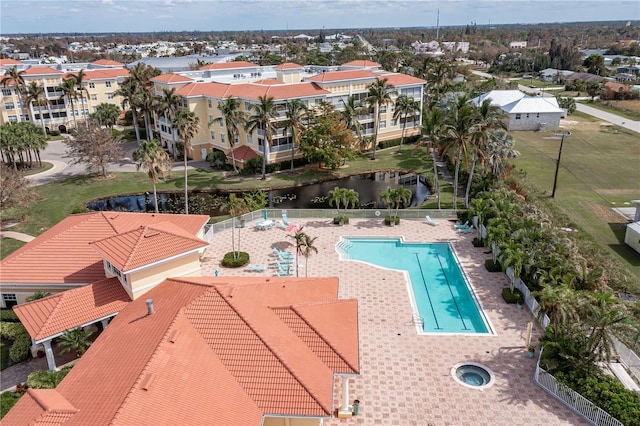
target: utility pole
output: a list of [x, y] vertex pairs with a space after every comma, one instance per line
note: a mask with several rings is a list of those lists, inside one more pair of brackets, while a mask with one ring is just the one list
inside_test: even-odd
[[555, 195], [557, 186], [557, 181], [560, 164], [561, 157], [563, 145], [566, 136], [567, 138], [571, 135], [571, 131], [567, 131], [562, 133], [558, 156], [557, 161], [555, 173], [552, 193], [551, 197], [555, 199]]

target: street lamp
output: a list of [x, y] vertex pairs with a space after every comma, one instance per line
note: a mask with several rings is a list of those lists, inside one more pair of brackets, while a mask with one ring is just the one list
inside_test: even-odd
[[561, 140], [557, 161], [555, 173], [552, 194], [552, 198], [556, 197], [555, 196], [557, 185], [557, 181], [560, 164], [561, 157], [563, 145], [564, 140], [570, 136], [572, 132], [568, 131], [567, 132], [563, 132], [561, 135]]

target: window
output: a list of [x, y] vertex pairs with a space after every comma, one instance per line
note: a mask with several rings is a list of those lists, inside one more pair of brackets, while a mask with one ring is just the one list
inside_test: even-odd
[[391, 107], [391, 111], [389, 112], [394, 113], [395, 111], [395, 104], [392, 104]]
[[396, 119], [392, 119], [391, 122], [391, 126], [393, 127], [397, 126], [397, 121]]
[[540, 113], [537, 113], [536, 116], [538, 118], [540, 118]]
[[227, 143], [225, 141], [225, 135], [221, 133], [220, 136], [221, 143], [223, 144]]
[[212, 108], [212, 101], [210, 99], [206, 102], [208, 102], [208, 108]]
[[105, 95], [107, 95], [107, 99], [114, 99], [114, 94], [111, 92], [110, 92]]
[[220, 120], [219, 123], [220, 127], [223, 128], [224, 128], [224, 120]]
[[15, 109], [15, 106], [13, 102], [6, 102], [5, 105], [5, 109], [7, 110], [11, 110]]
[[245, 104], [245, 109], [246, 111], [250, 111], [251, 109], [251, 103], [247, 102], [243, 103]]
[[247, 137], [247, 144], [252, 145], [253, 145], [252, 135], [250, 134], [248, 134]]
[[91, 94], [90, 96], [92, 101], [97, 101], [97, 94]]
[[380, 124], [379, 128], [381, 129], [385, 129], [386, 127], [386, 120], [382, 120], [381, 122], [380, 120]]
[[526, 116], [527, 120], [529, 118], [529, 114], [527, 112]]
[[4, 307], [9, 308], [10, 308], [18, 304], [17, 302], [17, 298], [16, 294], [12, 293], [3, 293], [2, 295], [2, 299]]
[[210, 114], [208, 116], [209, 123], [213, 123], [214, 121], [214, 116]]
[[515, 118], [516, 120], [520, 120], [521, 118], [521, 114], [516, 114]]
[[5, 96], [11, 96], [11, 90], [9, 89], [3, 88], [2, 91], [2, 95]]
[[105, 84], [105, 85], [107, 88], [111, 88], [112, 86], [110, 81], [106, 81]]
[[379, 112], [382, 113], [386, 113], [387, 109], [387, 106], [385, 105], [381, 105], [380, 108]]
[[[95, 83], [93, 82], [89, 82], [89, 85], [88, 85], [90, 89], [95, 89]], [[109, 85], [108, 87], [110, 87]]]
[[13, 122], [17, 122], [17, 116], [15, 115], [9, 115], [8, 117], [8, 121]]
[[210, 131], [210, 134], [211, 140], [215, 140], [215, 133], [214, 131]]

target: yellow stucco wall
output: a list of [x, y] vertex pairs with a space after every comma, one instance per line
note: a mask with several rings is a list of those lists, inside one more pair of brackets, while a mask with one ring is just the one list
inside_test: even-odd
[[263, 426], [316, 426], [320, 425], [320, 418], [291, 418], [269, 417], [265, 417], [263, 424]]
[[184, 276], [191, 273], [195, 270], [199, 273], [200, 267], [199, 253], [195, 252], [188, 255], [189, 256], [182, 257], [166, 262], [129, 274], [129, 281], [131, 285], [131, 290], [127, 290], [131, 297], [135, 299], [151, 289], [150, 285], [161, 282], [166, 278]]

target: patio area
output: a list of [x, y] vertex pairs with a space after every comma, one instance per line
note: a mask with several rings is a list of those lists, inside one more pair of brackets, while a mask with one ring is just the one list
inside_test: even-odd
[[[360, 400], [359, 415], [349, 419], [331, 418], [324, 425], [356, 424], [377, 425], [488, 425], [505, 424], [528, 425], [585, 425], [589, 424], [536, 386], [532, 378], [536, 359], [528, 359], [525, 344], [526, 324], [534, 318], [531, 313], [503, 302], [500, 292], [509, 283], [503, 274], [486, 272], [483, 262], [490, 257], [485, 248], [474, 248], [471, 242], [476, 233], [460, 234], [450, 221], [442, 220], [435, 226], [424, 220], [402, 220], [398, 227], [384, 226], [382, 219], [352, 219], [349, 224], [341, 227], [332, 224], [330, 219], [296, 219], [290, 221], [304, 227], [304, 232], [317, 239], [315, 243], [319, 253], [311, 255], [306, 266], [304, 256], [299, 258], [299, 276], [338, 276], [340, 280], [339, 298], [358, 298], [359, 308], [359, 337], [361, 374], [350, 381], [350, 400]], [[335, 246], [342, 236], [403, 236], [405, 241], [424, 242], [452, 242], [461, 263], [476, 292], [495, 332], [494, 336], [467, 336], [417, 335], [412, 319], [412, 311], [403, 273], [384, 270], [358, 262], [340, 261]], [[295, 253], [295, 242], [288, 232], [277, 227], [259, 232], [251, 223], [241, 230], [240, 250], [250, 253], [252, 264], [266, 266], [265, 271], [253, 271], [247, 267], [235, 269], [221, 267], [220, 262], [224, 253], [231, 251], [231, 229], [214, 234], [210, 246], [202, 256], [202, 274], [207, 275], [275, 275], [277, 258], [271, 246]], [[495, 373], [495, 385], [482, 391], [464, 387], [456, 383], [450, 375], [451, 366], [466, 361], [484, 364]], [[337, 379], [335, 385], [335, 407], [340, 406], [341, 382]], [[536, 343], [541, 329], [537, 328], [532, 342]]]

